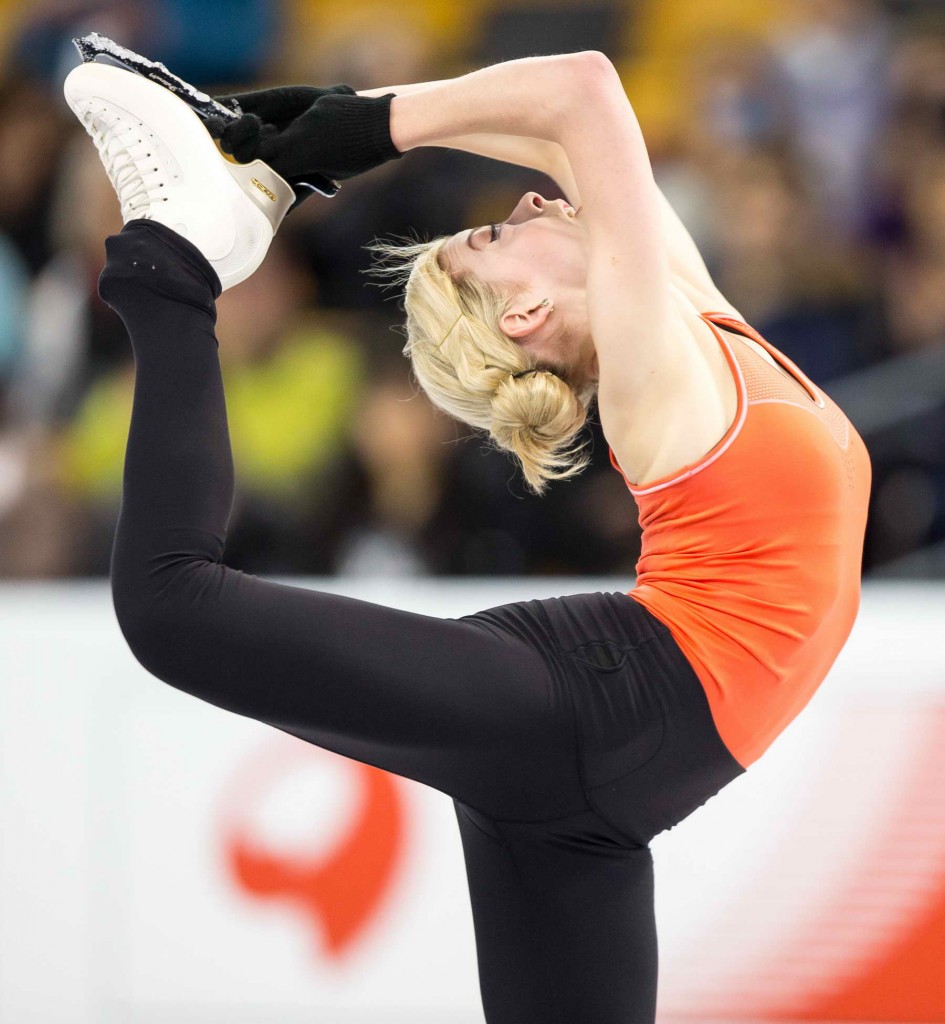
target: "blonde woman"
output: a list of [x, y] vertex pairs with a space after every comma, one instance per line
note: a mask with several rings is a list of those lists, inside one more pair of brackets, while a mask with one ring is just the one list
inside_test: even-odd
[[[126, 228], [110, 239], [99, 291], [128, 327], [138, 374], [111, 575], [117, 619], [133, 652], [149, 671], [177, 688], [335, 751], [435, 787], [453, 799], [465, 850], [485, 1017], [492, 1024], [643, 1024], [656, 1016], [657, 958], [650, 839], [680, 821], [753, 763], [811, 698], [848, 636], [856, 614], [870, 471], [865, 447], [840, 410], [802, 372], [747, 325], [715, 289], [695, 248], [657, 191], [638, 123], [608, 59], [592, 52], [506, 62], [450, 81], [356, 94], [349, 88], [276, 90], [240, 97], [247, 115], [217, 134], [240, 163], [223, 161], [202, 123], [177, 99], [119, 69], [76, 70], [67, 82], [67, 97], [98, 146], [123, 207]], [[579, 432], [594, 396], [614, 460], [638, 504], [644, 544], [635, 590], [519, 603], [445, 621], [257, 579], [226, 567], [222, 559], [234, 481], [215, 334], [215, 298], [258, 266], [277, 220], [259, 213], [315, 172], [346, 178], [425, 145], [449, 145], [537, 167], [557, 179], [569, 200], [551, 202], [529, 192], [504, 221], [388, 254], [406, 281], [408, 349], [414, 372], [433, 402], [490, 435], [516, 457], [534, 490], [580, 470]]]

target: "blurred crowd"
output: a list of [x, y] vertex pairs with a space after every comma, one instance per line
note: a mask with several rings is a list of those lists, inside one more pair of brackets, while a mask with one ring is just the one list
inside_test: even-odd
[[[537, 54], [600, 48], [614, 60], [644, 128], [657, 179], [691, 231], [722, 291], [750, 322], [829, 391], [839, 389], [874, 458], [874, 494], [865, 558], [867, 574], [945, 576], [945, 357], [945, 269], [945, 4], [924, 0], [588, 0], [359, 2], [355, 0], [0, 0], [0, 578], [45, 578], [105, 575], [120, 498], [122, 462], [132, 399], [133, 362], [122, 324], [95, 294], [105, 235], [121, 230], [118, 206], [94, 149], [62, 99], [61, 80], [78, 59], [70, 38], [96, 30], [156, 60], [213, 94], [295, 81], [373, 87], [451, 77], [495, 61]], [[239, 569], [268, 574], [632, 574], [640, 543], [635, 509], [595, 425], [588, 433], [594, 463], [583, 476], [531, 497], [508, 458], [431, 408], [408, 375], [398, 295], [369, 284], [366, 244], [378, 237], [430, 237], [505, 217], [524, 190], [559, 196], [555, 185], [535, 172], [444, 149], [429, 147], [344, 184], [336, 199], [313, 198], [289, 215], [260, 271], [219, 299], [219, 333], [237, 481], [226, 559]]]

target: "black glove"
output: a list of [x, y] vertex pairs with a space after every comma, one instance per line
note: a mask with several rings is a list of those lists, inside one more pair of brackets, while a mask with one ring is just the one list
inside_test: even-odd
[[211, 135], [220, 141], [221, 147], [239, 162], [248, 163], [258, 155], [260, 133], [273, 134], [273, 129], [284, 130], [297, 117], [303, 113], [322, 95], [335, 94], [353, 95], [355, 91], [351, 86], [341, 84], [323, 88], [308, 86], [286, 86], [216, 97], [217, 102], [242, 114], [236, 122], [219, 117], [205, 119], [205, 123]]
[[249, 92], [216, 97], [217, 101], [230, 108], [240, 110], [244, 113], [257, 115], [263, 122], [273, 125], [280, 130], [285, 129], [294, 119], [302, 114], [319, 98], [324, 95], [335, 94], [355, 95], [355, 91], [350, 85], [338, 84], [324, 88], [309, 86], [283, 86]]
[[[347, 85], [326, 90], [311, 90], [321, 94], [293, 118], [289, 115], [303, 105], [306, 87], [291, 87], [244, 95], [259, 112], [250, 110], [236, 121], [225, 124], [215, 119], [207, 124], [211, 134], [218, 138], [222, 149], [244, 163], [260, 158], [288, 181], [302, 180], [315, 174], [337, 179], [349, 178], [402, 155], [391, 142], [389, 125], [391, 94], [377, 98], [356, 96]], [[280, 121], [281, 125], [264, 118], [263, 110]], [[236, 97], [242, 107], [244, 98]]]

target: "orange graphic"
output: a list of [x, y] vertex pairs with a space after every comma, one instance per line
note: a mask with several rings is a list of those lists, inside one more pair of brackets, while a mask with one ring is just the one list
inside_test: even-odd
[[[902, 748], [902, 761], [893, 796], [884, 798], [870, 830], [850, 830], [849, 843], [858, 846], [857, 865], [845, 874], [804, 925], [788, 935], [747, 972], [737, 967], [725, 980], [724, 991], [717, 990], [690, 1007], [676, 1009], [680, 1019], [711, 1017], [730, 1020], [939, 1024], [945, 1021], [945, 800], [942, 795], [945, 776], [945, 707], [928, 705], [924, 708], [864, 709], [847, 715], [851, 729], [833, 736], [833, 756], [854, 765], [857, 759], [867, 757], [871, 730], [880, 729], [895, 716], [908, 722], [909, 745]], [[793, 841], [817, 846], [817, 829], [830, 826], [829, 809], [844, 800], [843, 774], [827, 761], [813, 801], [808, 802]], [[763, 877], [767, 885], [779, 884], [771, 870]]]
[[[404, 853], [406, 828], [405, 809], [399, 779], [386, 772], [300, 742], [281, 739], [245, 763], [228, 789], [224, 815], [224, 851], [228, 867], [239, 888], [254, 898], [284, 900], [297, 906], [314, 925], [328, 957], [340, 959], [359, 939], [376, 916], [392, 886]], [[339, 759], [358, 783], [359, 801], [349, 830], [327, 855], [319, 851], [309, 855], [276, 851], [259, 834], [252, 817], [283, 780], [300, 769], [327, 758]]]
[[812, 1002], [798, 1020], [921, 1022], [928, 1024], [945, 1021], [945, 799], [942, 794], [945, 777], [945, 708], [929, 709], [925, 734], [917, 738], [913, 767], [901, 795], [898, 811], [872, 839], [870, 866], [855, 880], [844, 909], [854, 912], [872, 896], [886, 896], [885, 878], [894, 873], [906, 877], [919, 902], [904, 925], [859, 973], [838, 980], [835, 992]]

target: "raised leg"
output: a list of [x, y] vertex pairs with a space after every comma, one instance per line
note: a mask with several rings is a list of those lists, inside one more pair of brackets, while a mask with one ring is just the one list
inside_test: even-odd
[[537, 820], [584, 810], [569, 697], [534, 643], [466, 621], [438, 619], [270, 582], [231, 569], [222, 563], [227, 522], [233, 497], [233, 470], [214, 324], [219, 282], [197, 249], [166, 226], [137, 219], [107, 241], [108, 260], [100, 282], [101, 296], [121, 314], [130, 334], [138, 370], [126, 459], [122, 507], [113, 553], [112, 586], [118, 622], [134, 654], [148, 670], [166, 682], [221, 707], [260, 720], [342, 754], [428, 784], [499, 818]]

